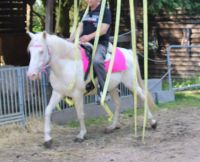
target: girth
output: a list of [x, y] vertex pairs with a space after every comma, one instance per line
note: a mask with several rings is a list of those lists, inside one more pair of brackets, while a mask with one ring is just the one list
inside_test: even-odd
[[81, 46], [85, 51], [85, 53], [88, 59], [89, 63], [89, 64], [84, 76], [84, 81], [86, 81], [90, 71], [90, 68], [92, 60], [92, 50], [93, 50], [91, 46], [86, 44], [81, 44]]

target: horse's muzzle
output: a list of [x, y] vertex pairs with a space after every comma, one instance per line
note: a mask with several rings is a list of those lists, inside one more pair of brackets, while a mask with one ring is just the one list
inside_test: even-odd
[[41, 77], [38, 76], [40, 75], [36, 73], [27, 72], [27, 77], [31, 80], [37, 80]]

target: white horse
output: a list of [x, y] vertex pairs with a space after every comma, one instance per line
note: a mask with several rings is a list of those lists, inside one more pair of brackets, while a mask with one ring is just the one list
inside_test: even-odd
[[[53, 90], [51, 98], [45, 111], [44, 139], [45, 140], [44, 144], [46, 147], [50, 147], [52, 142], [52, 138], [50, 135], [51, 130], [50, 125], [51, 124], [50, 119], [52, 111], [62, 98], [66, 96], [71, 97], [74, 101], [78, 119], [80, 123], [80, 132], [76, 137], [76, 141], [83, 141], [87, 132], [84, 120], [83, 99], [85, 91], [85, 87], [88, 81], [84, 81], [84, 71], [83, 71], [81, 58], [80, 51], [75, 57], [74, 50], [75, 45], [55, 35], [50, 35], [45, 32], [35, 34], [29, 33], [31, 40], [29, 44], [28, 49], [30, 52], [31, 58], [28, 70], [27, 75], [31, 80], [37, 79], [40, 73], [44, 70], [45, 66], [50, 65], [50, 82], [52, 86]], [[125, 58], [127, 70], [119, 72], [112, 73], [108, 89], [111, 97], [115, 103], [116, 107], [113, 119], [111, 125], [106, 128], [107, 132], [115, 130], [119, 125], [118, 120], [119, 116], [120, 104], [120, 99], [118, 93], [117, 86], [122, 82], [129, 90], [133, 91], [133, 62], [132, 51], [124, 48], [120, 48]], [[137, 80], [136, 91], [138, 96], [144, 100], [144, 93], [143, 84], [140, 73], [138, 62], [137, 63]], [[155, 106], [153, 101], [150, 95], [148, 95], [148, 119], [150, 124], [152, 128], [156, 128], [157, 123], [149, 109]], [[73, 87], [68, 87], [73, 84]]]

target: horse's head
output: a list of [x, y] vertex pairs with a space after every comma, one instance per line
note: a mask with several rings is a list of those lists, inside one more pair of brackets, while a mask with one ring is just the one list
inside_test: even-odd
[[29, 36], [30, 36], [31, 40], [28, 46], [28, 50], [30, 53], [30, 61], [28, 70], [27, 75], [31, 80], [34, 80], [39, 78], [41, 72], [45, 69], [48, 64], [50, 60], [50, 56], [49, 51], [47, 44], [47, 39], [48, 35], [46, 32], [42, 32], [40, 33], [34, 34], [30, 32], [28, 32]]

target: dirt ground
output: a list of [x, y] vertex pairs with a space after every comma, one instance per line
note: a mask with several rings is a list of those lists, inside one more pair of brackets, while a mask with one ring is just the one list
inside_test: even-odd
[[[184, 108], [176, 110], [161, 110], [154, 115], [157, 117], [159, 124], [157, 130], [146, 129], [145, 143], [142, 144], [141, 137], [135, 138], [134, 136], [132, 117], [122, 117], [121, 128], [110, 134], [103, 134], [104, 127], [100, 126], [92, 126], [88, 127], [88, 139], [82, 143], [74, 143], [73, 140], [75, 136], [78, 132], [78, 128], [72, 128], [60, 126], [54, 126], [52, 134], [54, 142], [52, 149], [45, 149], [43, 146], [43, 133], [42, 122], [36, 121], [30, 125], [27, 126], [25, 130], [18, 128], [10, 129], [13, 127], [0, 128], [0, 161], [3, 162], [200, 162], [200, 108]], [[140, 121], [138, 124], [143, 125]]]

